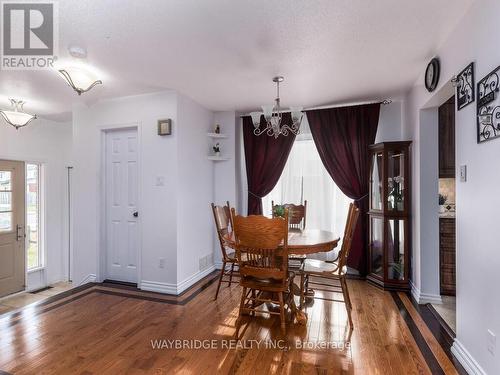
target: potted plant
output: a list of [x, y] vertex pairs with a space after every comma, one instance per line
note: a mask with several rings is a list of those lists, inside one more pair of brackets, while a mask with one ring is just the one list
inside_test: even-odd
[[446, 210], [445, 205], [447, 200], [447, 196], [442, 194], [439, 194], [439, 213], [443, 213], [447, 211]]
[[220, 156], [220, 147], [219, 143], [216, 143], [213, 147], [214, 155], [218, 157]]
[[284, 218], [285, 214], [285, 206], [283, 205], [275, 205], [273, 209], [273, 217], [280, 217]]
[[441, 206], [445, 204], [447, 199], [447, 196], [442, 194], [439, 194], [439, 205]]

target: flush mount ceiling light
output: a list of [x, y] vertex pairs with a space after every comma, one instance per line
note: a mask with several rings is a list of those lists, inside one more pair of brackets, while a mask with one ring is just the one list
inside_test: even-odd
[[18, 129], [25, 126], [29, 124], [32, 120], [37, 119], [37, 116], [26, 113], [23, 110], [23, 106], [25, 102], [21, 100], [9, 99], [11, 103], [12, 110], [0, 111], [0, 113], [7, 123]]
[[[59, 73], [70, 87], [72, 87], [79, 95], [90, 90], [95, 86], [103, 83], [89, 69], [79, 62], [74, 62], [63, 65], [58, 68]], [[70, 47], [69, 50], [70, 55], [77, 59], [82, 59], [86, 57], [86, 53], [85, 49], [78, 47]]]
[[[300, 126], [303, 116], [302, 107], [290, 107], [292, 122], [291, 124], [284, 124], [282, 117], [283, 111], [280, 106], [279, 87], [280, 82], [284, 82], [284, 77], [278, 76], [273, 78], [273, 82], [275, 82], [277, 86], [277, 96], [275, 100], [275, 104], [267, 105], [263, 105], [262, 108], [263, 112], [252, 112], [250, 113], [254, 127], [254, 134], [258, 136], [264, 133], [270, 136], [277, 138], [281, 135], [286, 136], [292, 133], [296, 135], [300, 134]], [[262, 114], [264, 117], [266, 122], [266, 126], [264, 129], [260, 129], [260, 121]]]

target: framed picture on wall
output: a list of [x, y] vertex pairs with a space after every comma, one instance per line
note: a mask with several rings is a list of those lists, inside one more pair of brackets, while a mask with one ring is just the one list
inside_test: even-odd
[[500, 108], [499, 87], [500, 66], [480, 80], [477, 85], [477, 92], [478, 96], [477, 103], [477, 141], [480, 143], [496, 138], [500, 136]]
[[457, 75], [456, 88], [457, 110], [460, 110], [475, 100], [475, 94], [474, 71], [474, 63], [472, 62], [463, 70]]

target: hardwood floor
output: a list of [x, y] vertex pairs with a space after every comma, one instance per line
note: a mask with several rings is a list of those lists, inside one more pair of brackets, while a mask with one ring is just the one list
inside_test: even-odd
[[[178, 297], [142, 292], [130, 287], [105, 284], [94, 284], [74, 289], [18, 312], [0, 316], [0, 371], [16, 374], [246, 374], [434, 374], [438, 373], [455, 374], [457, 370], [429, 331], [405, 294], [384, 292], [360, 280], [348, 280], [353, 306], [354, 331], [348, 343], [347, 315], [343, 304], [316, 300], [307, 309], [309, 319], [306, 326], [287, 324], [287, 337], [281, 337], [279, 319], [262, 317], [245, 324], [242, 341], [233, 340], [240, 296], [240, 287], [222, 287], [217, 301], [213, 301], [217, 274], [212, 275]], [[194, 350], [188, 344], [206, 346]], [[152, 344], [164, 347], [155, 349]], [[187, 341], [169, 342], [174, 339]]]

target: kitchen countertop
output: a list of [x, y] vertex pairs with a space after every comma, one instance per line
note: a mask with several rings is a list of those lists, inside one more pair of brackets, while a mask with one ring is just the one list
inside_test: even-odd
[[454, 219], [456, 215], [456, 213], [454, 212], [442, 212], [444, 213], [439, 213], [439, 218], [452, 218]]

